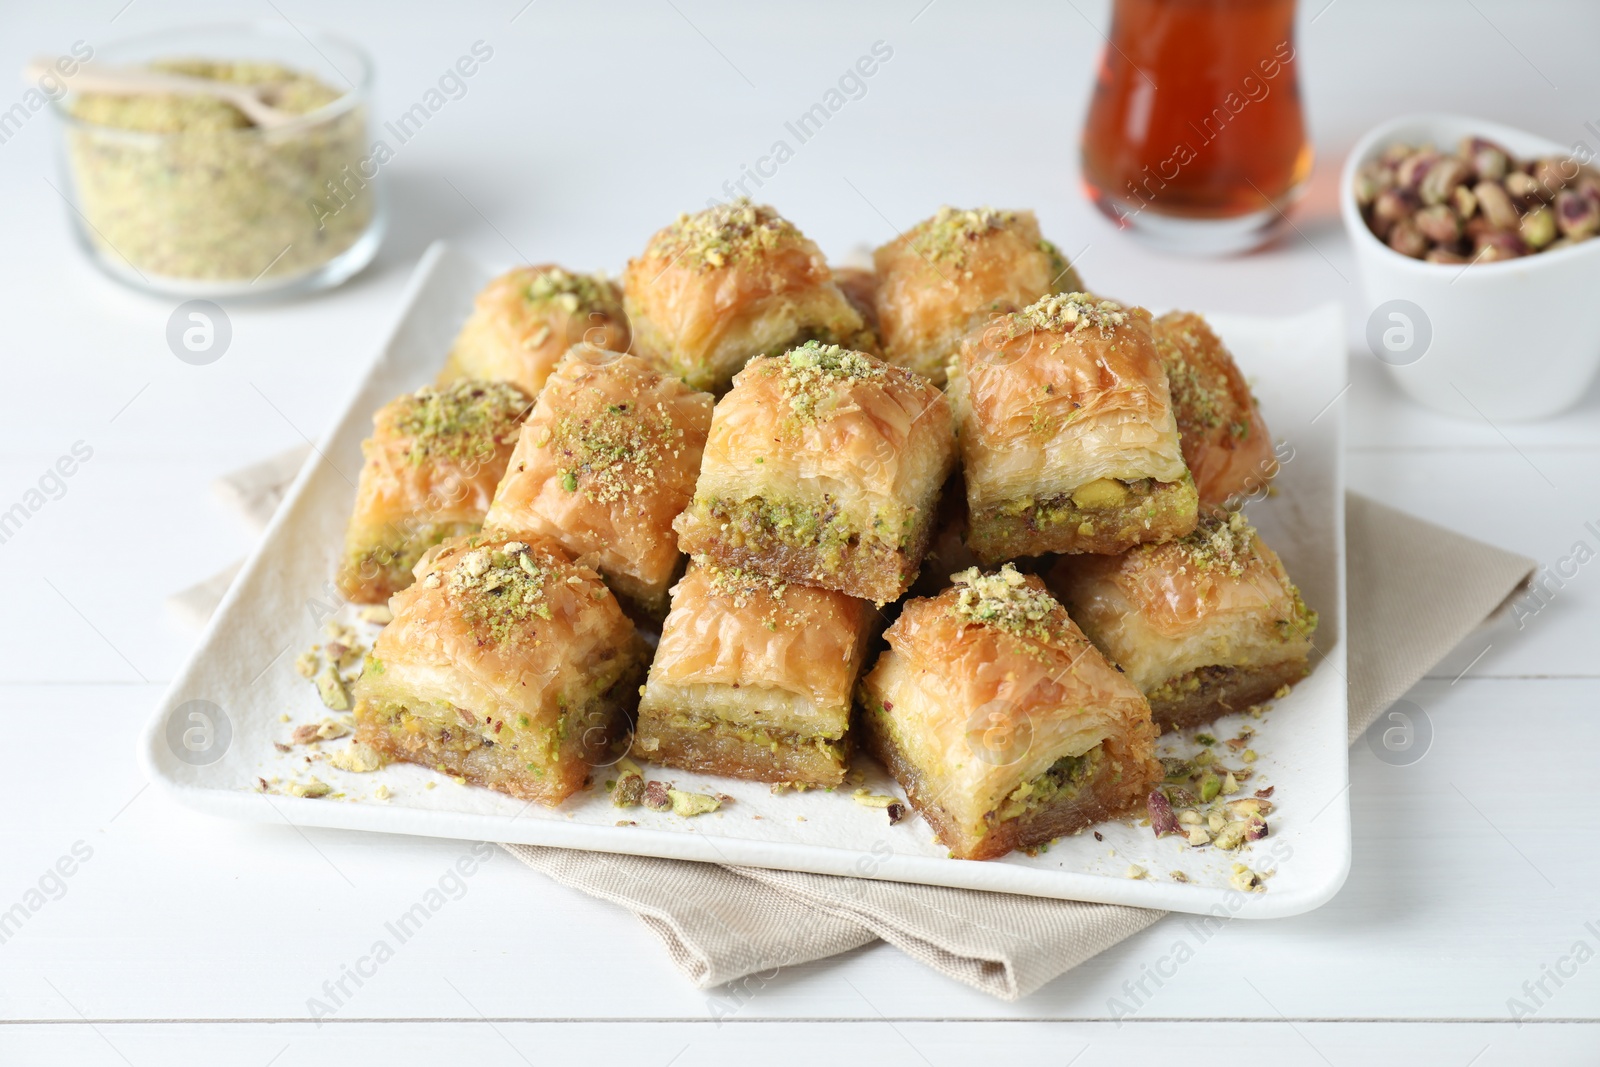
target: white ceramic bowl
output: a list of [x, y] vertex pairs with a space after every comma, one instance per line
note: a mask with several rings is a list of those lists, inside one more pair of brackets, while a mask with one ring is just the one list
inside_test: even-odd
[[[1549, 416], [1577, 402], [1600, 368], [1600, 236], [1564, 249], [1500, 262], [1463, 265], [1431, 264], [1393, 252], [1369, 230], [1356, 204], [1353, 188], [1356, 171], [1394, 142], [1429, 143], [1451, 152], [1465, 135], [1486, 137], [1520, 158], [1574, 154], [1574, 148], [1488, 121], [1455, 115], [1427, 114], [1397, 118], [1370, 131], [1349, 154], [1341, 178], [1341, 210], [1359, 269], [1369, 343], [1401, 390], [1424, 405], [1468, 419], [1525, 420]], [[1592, 160], [1600, 145], [1587, 144]]]

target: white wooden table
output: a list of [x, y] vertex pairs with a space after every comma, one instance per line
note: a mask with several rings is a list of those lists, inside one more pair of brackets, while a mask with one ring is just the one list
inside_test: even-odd
[[[1600, 570], [1582, 566], [1521, 630], [1510, 619], [1470, 639], [1410, 695], [1434, 724], [1432, 749], [1413, 766], [1385, 766], [1360, 742], [1352, 752], [1355, 868], [1344, 891], [1317, 913], [1272, 923], [1235, 922], [1207, 940], [1174, 916], [1013, 1005], [937, 977], [883, 944], [775, 976], [721, 1023], [635, 920], [499, 857], [319, 1027], [307, 1006], [469, 847], [465, 844], [223, 823], [183, 811], [144, 785], [133, 758], [135, 734], [194, 637], [163, 608], [164, 597], [245, 553], [250, 536], [207, 489], [217, 475], [323, 431], [391, 316], [408, 269], [431, 238], [459, 238], [484, 259], [616, 269], [656, 226], [718, 193], [880, 39], [894, 56], [760, 191], [835, 254], [882, 240], [944, 202], [1032, 206], [1097, 288], [1149, 303], [1272, 314], [1339, 298], [1352, 303], [1349, 482], [1379, 499], [1553, 565], [1600, 524], [1600, 390], [1567, 416], [1525, 427], [1450, 421], [1400, 401], [1359, 346], [1353, 268], [1335, 218], [1333, 172], [1361, 129], [1401, 109], [1451, 107], [1575, 141], [1600, 114], [1600, 7], [1571, 2], [1310, 0], [1300, 18], [1307, 93], [1322, 159], [1296, 233], [1266, 253], [1221, 263], [1165, 259], [1119, 238], [1077, 195], [1074, 145], [1107, 5], [1031, 4], [1005, 13], [964, 0], [812, 5], [803, 17], [689, 0], [643, 2], [609, 14], [554, 0], [411, 6], [278, 0], [237, 14], [319, 23], [367, 43], [380, 65], [379, 119], [401, 113], [480, 38], [495, 54], [387, 167], [394, 228], [376, 266], [339, 292], [294, 304], [233, 309], [232, 349], [206, 368], [179, 363], [163, 340], [173, 302], [137, 296], [103, 279], [69, 246], [47, 115], [31, 115], [0, 146], [0, 285], [7, 391], [0, 431], [0, 511], [11, 507], [79, 440], [94, 454], [0, 549], [0, 706], [6, 741], [0, 788], [0, 910], [22, 902], [27, 916], [0, 944], [0, 1063], [284, 1064], [460, 1059], [477, 1063], [569, 1063], [598, 1042], [636, 1064], [794, 1062], [850, 1052], [849, 1062], [955, 1064], [1007, 1052], [1088, 1065], [1176, 1051], [1273, 1063], [1593, 1063], [1600, 1059], [1600, 860], [1590, 842], [1600, 723]], [[86, 0], [5, 12], [0, 70], [18, 70], [27, 55], [217, 15], [217, 3]], [[1119, 1025], [1112, 1002], [1182, 939], [1195, 956]], [[1516, 1026], [1509, 1001], [1543, 981], [1538, 1011]]]

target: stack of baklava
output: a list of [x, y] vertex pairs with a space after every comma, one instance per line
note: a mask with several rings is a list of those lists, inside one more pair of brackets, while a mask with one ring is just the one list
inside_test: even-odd
[[1233, 360], [1198, 315], [1163, 316], [1090, 295], [1029, 212], [944, 209], [875, 253], [874, 269], [830, 269], [816, 245], [771, 208], [738, 202], [677, 219], [628, 264], [621, 284], [551, 266], [518, 268], [485, 288], [437, 383], [390, 403], [376, 415], [338, 581], [349, 598], [393, 609], [357, 689], [358, 737], [386, 752], [517, 796], [559, 804], [628, 736], [633, 757], [685, 770], [802, 787], [843, 783], [857, 741], [885, 764], [955, 857], [989, 858], [1137, 810], [1162, 773], [1152, 751], [1159, 728], [1195, 725], [1263, 700], [1305, 675], [1315, 617], [1236, 506], [1277, 471], [1268, 432]]

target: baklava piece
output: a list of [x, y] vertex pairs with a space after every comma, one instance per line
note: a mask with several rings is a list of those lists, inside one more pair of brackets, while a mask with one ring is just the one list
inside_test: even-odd
[[1138, 811], [1162, 770], [1152, 754], [1156, 733], [1146, 701], [1135, 686], [1094, 648], [1036, 576], [1024, 576], [1008, 564], [997, 573], [964, 572], [937, 598], [911, 600], [885, 635], [889, 646], [860, 685], [862, 743], [890, 769], [911, 802], [957, 859], [988, 859], [1044, 843], [1098, 822]]
[[681, 561], [672, 522], [692, 500], [714, 400], [640, 358], [576, 345], [555, 368], [523, 429], [506, 473], [496, 492], [484, 524], [494, 530], [552, 538], [599, 571], [614, 591], [642, 615], [659, 620], [666, 612], [667, 594]]
[[672, 606], [642, 694], [633, 751], [638, 757], [677, 768], [761, 781], [830, 786], [841, 783], [848, 765], [850, 709], [873, 613], [868, 603], [833, 591], [790, 584], [747, 571], [696, 560], [673, 591]]
[[779, 354], [808, 340], [854, 345], [865, 327], [861, 316], [845, 298], [817, 246], [771, 207], [739, 201], [686, 216], [654, 235], [643, 255], [629, 261], [624, 277], [625, 304], [639, 353], [654, 359], [694, 387], [720, 394], [749, 359], [762, 354]]
[[875, 252], [877, 283], [875, 294], [879, 335], [887, 358], [944, 385], [949, 361], [974, 320], [1024, 307], [1049, 294], [1082, 289], [1080, 279], [1056, 247], [1042, 237], [1035, 217], [1031, 211], [963, 210], [947, 207]]
[[1201, 505], [1209, 507], [1223, 506], [1264, 489], [1279, 468], [1258, 404], [1231, 354], [1205, 320], [1197, 313], [1173, 312], [1156, 319], [1152, 327], [1157, 350], [1167, 375], [1183, 456], [1195, 482]]
[[969, 332], [952, 364], [951, 398], [959, 426], [970, 518], [969, 545], [985, 564], [1051, 552], [1116, 553], [1140, 542], [1170, 540], [1194, 529], [1198, 496], [1182, 456], [1166, 378], [1152, 338], [1149, 313], [1079, 293], [1053, 295]]
[[570, 272], [553, 265], [518, 267], [492, 280], [476, 298], [475, 307], [455, 341], [439, 382], [447, 383], [462, 377], [512, 382], [537, 397], [552, 369], [571, 345], [583, 342], [612, 351], [628, 351], [630, 334], [619, 288], [604, 276]]
[[954, 462], [955, 440], [950, 410], [943, 394], [924, 378], [862, 353], [811, 342], [782, 356], [753, 359], [715, 409], [693, 502], [676, 522], [681, 548], [692, 555], [707, 555], [723, 566], [746, 568], [788, 581], [832, 589], [882, 605], [903, 595], [917, 574], [933, 523], [938, 492]]
[[355, 603], [380, 604], [412, 582], [412, 570], [426, 550], [449, 538], [478, 532], [516, 443], [518, 431], [534, 402], [520, 387], [507, 383], [461, 380], [444, 386], [423, 388], [387, 404], [374, 415], [374, 434], [362, 443], [364, 460], [337, 580], [341, 593]]
[[356, 738], [394, 759], [422, 765], [516, 797], [556, 805], [583, 786], [590, 769], [625, 730], [627, 714], [635, 704], [647, 649], [596, 572], [575, 564], [556, 542], [482, 535], [448, 541], [418, 563], [418, 581], [391, 600], [394, 618], [378, 637], [355, 691]]
[[1050, 582], [1073, 617], [1103, 653], [1122, 668], [1149, 700], [1156, 723], [1168, 728], [1193, 727], [1266, 700], [1306, 676], [1317, 615], [1306, 606], [1279, 559], [1238, 512], [1206, 516], [1192, 535], [1161, 545], [1141, 545], [1118, 557], [1064, 556], [1050, 574]]

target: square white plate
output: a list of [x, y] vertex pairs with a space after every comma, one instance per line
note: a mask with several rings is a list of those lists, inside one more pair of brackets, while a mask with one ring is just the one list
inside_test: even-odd
[[[403, 763], [367, 775], [337, 771], [324, 758], [349, 740], [326, 742], [312, 764], [306, 747], [275, 750], [297, 724], [329, 716], [294, 665], [296, 653], [320, 641], [329, 611], [353, 620], [331, 584], [372, 414], [383, 402], [432, 380], [489, 270], [436, 243], [418, 265], [398, 323], [334, 429], [305, 467], [146, 729], [140, 754], [150, 776], [187, 806], [230, 818], [478, 840], [505, 841], [873, 878], [1233, 916], [1278, 917], [1310, 910], [1330, 899], [1345, 879], [1351, 856], [1347, 788], [1342, 431], [1339, 398], [1346, 382], [1342, 321], [1337, 305], [1285, 320], [1211, 316], [1260, 396], [1282, 463], [1275, 496], [1251, 504], [1247, 514], [1281, 556], [1321, 621], [1316, 640], [1321, 657], [1312, 675], [1257, 723], [1255, 777], [1246, 787], [1275, 786], [1270, 836], [1238, 853], [1189, 848], [1176, 838], [1156, 840], [1149, 828], [1118, 821], [1058, 842], [1041, 854], [981, 862], [951, 860], [918, 817], [890, 827], [884, 811], [852, 803], [847, 789], [773, 795], [766, 785], [653, 769], [686, 789], [707, 788], [736, 798], [716, 814], [689, 819], [639, 808], [615, 809], [600, 784], [551, 811]], [[258, 779], [306, 782], [312, 774], [335, 787], [335, 796], [311, 799], [258, 791]], [[1272, 873], [1265, 893], [1242, 894], [1227, 887], [1236, 861]], [[873, 793], [899, 792], [880, 767], [864, 756], [857, 759]], [[1240, 723], [1234, 716], [1211, 731], [1228, 738]], [[1147, 868], [1142, 881], [1125, 877], [1131, 863]], [[386, 802], [371, 795], [380, 783], [392, 793]]]

